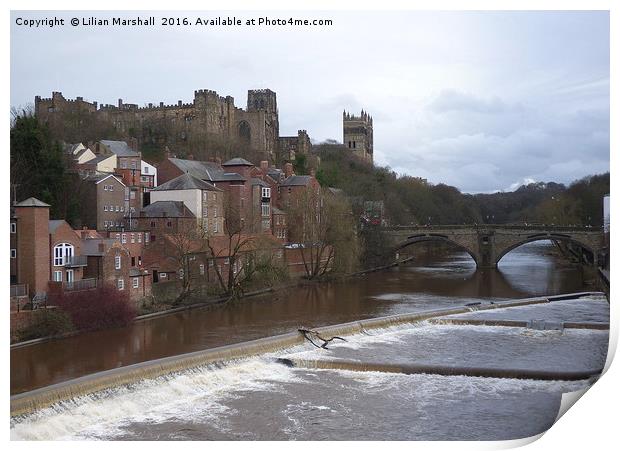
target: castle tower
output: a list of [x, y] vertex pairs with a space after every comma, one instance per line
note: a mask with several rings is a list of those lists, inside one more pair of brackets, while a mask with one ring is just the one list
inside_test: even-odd
[[257, 90], [248, 90], [247, 105], [246, 111], [249, 113], [260, 113], [264, 114], [264, 119], [259, 127], [265, 129], [256, 131], [264, 141], [264, 148], [267, 158], [273, 161], [278, 153], [279, 129], [278, 109], [277, 106], [276, 93], [268, 89], [259, 89]]
[[365, 161], [373, 163], [373, 121], [371, 116], [366, 112], [363, 109], [359, 117], [343, 111], [343, 144], [361, 158]]

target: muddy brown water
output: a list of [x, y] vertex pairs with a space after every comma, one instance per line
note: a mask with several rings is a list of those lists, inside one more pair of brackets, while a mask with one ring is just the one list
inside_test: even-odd
[[592, 288], [584, 285], [582, 270], [561, 260], [551, 252], [552, 245], [542, 242], [523, 246], [506, 255], [497, 270], [476, 271], [473, 261], [464, 253], [436, 256], [431, 255], [395, 269], [370, 274], [345, 281], [300, 287], [241, 301], [216, 309], [196, 309], [137, 322], [128, 327], [95, 332], [11, 350], [11, 395], [95, 372], [168, 356], [289, 332], [300, 326], [312, 327], [374, 317], [459, 305], [480, 300], [518, 298], [547, 294], [557, 294], [581, 291]]

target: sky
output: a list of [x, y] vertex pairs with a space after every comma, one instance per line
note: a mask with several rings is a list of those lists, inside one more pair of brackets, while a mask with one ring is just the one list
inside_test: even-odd
[[[54, 13], [12, 11], [11, 18], [11, 106], [31, 104], [35, 95], [49, 97], [52, 91], [61, 91], [67, 97], [116, 104], [119, 98], [130, 104], [192, 102], [194, 89], [210, 89], [234, 97], [236, 106], [245, 107], [248, 89], [269, 88], [277, 92], [281, 136], [295, 135], [298, 129], [306, 129], [314, 143], [332, 139], [342, 142], [342, 111], [367, 111], [373, 116], [375, 164], [388, 166], [398, 173], [422, 177], [433, 183], [446, 183], [469, 193], [513, 190], [524, 183], [553, 181], [567, 184], [579, 178], [609, 170], [610, 134], [610, 111], [609, 12], [514, 11], [302, 12], [168, 12], [165, 16], [212, 19], [217, 17], [258, 18], [331, 18], [333, 25], [320, 27], [264, 26], [94, 27], [69, 25], [69, 18], [110, 17], [110, 12]], [[65, 26], [35, 28], [16, 25], [16, 18], [39, 19], [64, 16]], [[132, 18], [159, 14], [123, 12], [111, 16]]]

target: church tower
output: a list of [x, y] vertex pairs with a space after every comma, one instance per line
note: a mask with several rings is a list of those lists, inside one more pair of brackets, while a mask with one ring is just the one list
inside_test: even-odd
[[343, 144], [362, 159], [372, 164], [373, 160], [373, 119], [368, 113], [362, 110], [360, 116], [356, 116], [345, 111], [343, 113]]

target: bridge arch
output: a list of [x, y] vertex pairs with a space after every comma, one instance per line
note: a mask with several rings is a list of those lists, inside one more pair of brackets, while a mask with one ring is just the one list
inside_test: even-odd
[[542, 234], [528, 237], [506, 247], [496, 254], [495, 265], [496, 267], [504, 256], [505, 256], [513, 250], [528, 243], [539, 241], [562, 241], [574, 244], [586, 250], [593, 255], [593, 258], [596, 259], [596, 253], [592, 247], [579, 240], [574, 238], [571, 236], [563, 234]]
[[398, 251], [406, 247], [420, 243], [425, 242], [443, 242], [448, 243], [465, 252], [473, 259], [477, 268], [479, 264], [479, 259], [476, 253], [465, 245], [458, 242], [449, 238], [448, 236], [439, 234], [425, 234], [423, 235], [415, 235], [408, 237], [405, 241], [401, 243], [396, 247], [395, 251]]

